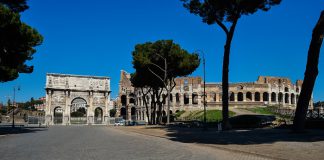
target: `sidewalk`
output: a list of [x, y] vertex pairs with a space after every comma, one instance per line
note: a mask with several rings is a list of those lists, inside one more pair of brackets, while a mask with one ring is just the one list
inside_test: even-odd
[[246, 130], [237, 130], [221, 132], [217, 132], [215, 129], [211, 129], [204, 131], [199, 128], [187, 128], [156, 126], [129, 126], [125, 127], [124, 126], [115, 128], [127, 132], [133, 132], [146, 135], [169, 139], [169, 140], [206, 146], [214, 148], [243, 153], [252, 154], [269, 158], [278, 159], [301, 160], [316, 160], [323, 159], [324, 155], [324, 130], [312, 130], [303, 134], [292, 134], [289, 130], [279, 129], [268, 129]]

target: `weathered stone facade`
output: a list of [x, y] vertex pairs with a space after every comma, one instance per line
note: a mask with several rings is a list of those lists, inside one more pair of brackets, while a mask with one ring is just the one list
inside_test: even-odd
[[[230, 83], [229, 88], [229, 107], [244, 107], [259, 106], [276, 105], [281, 107], [294, 108], [296, 107], [302, 84], [302, 80], [298, 80], [293, 84], [289, 78], [265, 76], [259, 76], [256, 82]], [[203, 109], [203, 81], [201, 77], [183, 77], [175, 79], [176, 85], [172, 91], [170, 96], [171, 102], [170, 112], [173, 113], [182, 110], [188, 110]], [[118, 113], [116, 114], [122, 116], [126, 119], [135, 119], [146, 120], [144, 103], [142, 99], [142, 95], [140, 90], [131, 86], [130, 78], [130, 74], [124, 71], [121, 71], [121, 77], [119, 85], [119, 95], [117, 103]], [[221, 83], [206, 83], [206, 103], [208, 108], [220, 108], [222, 105], [222, 87]], [[148, 96], [146, 98], [149, 105], [152, 97]], [[162, 96], [166, 98], [167, 93], [165, 90]], [[313, 103], [311, 99], [310, 105], [311, 109]], [[162, 100], [165, 105], [167, 104], [166, 100]]]
[[45, 111], [46, 117], [46, 123], [50, 125], [55, 124], [62, 124], [66, 125], [73, 124], [106, 124], [108, 120], [109, 115], [110, 93], [110, 78], [106, 77], [88, 76], [75, 75], [65, 74], [50, 74], [52, 73], [46, 75], [46, 107]]

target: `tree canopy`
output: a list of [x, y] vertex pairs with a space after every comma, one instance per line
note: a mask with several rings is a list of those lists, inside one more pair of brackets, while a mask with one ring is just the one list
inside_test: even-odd
[[25, 0], [12, 0], [14, 1], [6, 0], [0, 0], [0, 63], [0, 82], [4, 82], [9, 81], [16, 79], [19, 75], [19, 73], [33, 73], [33, 66], [29, 66], [24, 63], [29, 60], [33, 59], [33, 54], [37, 51], [34, 47], [39, 45], [43, 42], [43, 38], [37, 31], [37, 30], [22, 22], [21, 23], [19, 12], [23, 11], [29, 7], [26, 4]]
[[217, 23], [225, 33], [226, 37], [226, 41], [224, 47], [223, 67], [222, 78], [222, 97], [223, 129], [225, 130], [230, 129], [230, 125], [228, 120], [229, 116], [228, 107], [228, 88], [229, 78], [228, 74], [229, 70], [229, 64], [231, 44], [236, 26], [239, 19], [242, 15], [249, 15], [254, 13], [259, 10], [267, 11], [274, 5], [280, 4], [281, 0], [180, 0], [184, 2], [184, 7], [188, 9], [192, 13], [201, 17], [203, 22], [209, 25]]
[[[154, 86], [163, 86], [162, 82], [160, 82], [156, 76], [150, 72], [150, 70], [154, 72], [158, 75], [164, 75], [163, 69], [165, 65], [164, 57], [167, 63], [167, 80], [171, 80], [173, 78], [180, 76], [185, 76], [190, 74], [199, 66], [200, 62], [199, 56], [196, 54], [191, 54], [185, 50], [181, 48], [178, 44], [174, 44], [172, 40], [160, 40], [153, 43], [149, 42], [142, 44], [135, 45], [135, 49], [132, 54], [133, 56], [133, 66], [137, 73], [134, 73], [134, 77], [138, 77], [140, 80], [137, 82], [146, 82], [147, 85]], [[134, 79], [134, 84], [137, 84]]]

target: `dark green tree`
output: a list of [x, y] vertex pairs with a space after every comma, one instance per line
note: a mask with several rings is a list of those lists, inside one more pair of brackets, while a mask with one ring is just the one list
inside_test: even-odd
[[319, 19], [313, 31], [311, 42], [309, 47], [308, 54], [306, 69], [304, 76], [304, 80], [302, 86], [302, 87], [298, 101], [293, 124], [293, 129], [295, 132], [299, 132], [303, 131], [305, 124], [307, 111], [315, 83], [317, 75], [318, 75], [318, 66], [321, 46], [323, 41], [324, 35], [324, 11], [322, 11]]
[[0, 63], [0, 82], [5, 82], [13, 80], [19, 77], [19, 73], [33, 73], [33, 66], [29, 66], [25, 64], [25, 62], [32, 59], [33, 55], [37, 50], [33, 47], [40, 45], [43, 40], [42, 36], [34, 29], [26, 24], [21, 22], [19, 13], [27, 9], [28, 7], [25, 0], [0, 0]]
[[168, 102], [167, 115], [169, 120], [170, 93], [175, 86], [176, 85], [174, 81], [176, 77], [189, 75], [199, 66], [200, 60], [198, 54], [191, 54], [185, 50], [180, 47], [180, 45], [176, 44], [171, 40], [160, 40], [153, 43], [149, 42], [144, 44], [140, 44], [135, 46], [135, 51], [133, 51], [133, 66], [136, 71], [133, 77], [132, 83], [136, 87], [140, 87], [151, 88], [154, 99], [156, 103], [159, 107], [158, 111], [158, 116], [159, 122], [161, 121], [162, 103], [160, 100], [161, 95], [163, 90], [166, 90], [168, 94]]
[[180, 0], [184, 2], [184, 7], [188, 9], [192, 13], [201, 17], [204, 23], [211, 25], [216, 23], [225, 33], [226, 37], [226, 41], [224, 47], [223, 67], [222, 78], [222, 109], [223, 121], [222, 125], [224, 130], [231, 129], [229, 122], [228, 99], [229, 62], [230, 54], [231, 44], [236, 26], [241, 16], [245, 15], [249, 15], [254, 13], [259, 10], [268, 11], [271, 7], [271, 6], [279, 4], [282, 0]]

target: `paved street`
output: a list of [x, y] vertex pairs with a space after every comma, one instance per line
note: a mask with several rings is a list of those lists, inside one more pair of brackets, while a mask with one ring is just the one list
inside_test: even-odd
[[28, 133], [13, 134], [2, 136], [0, 136], [0, 155], [2, 160], [36, 159], [39, 160], [44, 159], [67, 160], [78, 159], [82, 160], [95, 159], [127, 159], [131, 160], [136, 159], [264, 159], [252, 155], [248, 155], [241, 153], [233, 153], [226, 151], [192, 144], [182, 143], [160, 138], [122, 131], [112, 127], [96, 126], [56, 126], [46, 129], [33, 129]]

